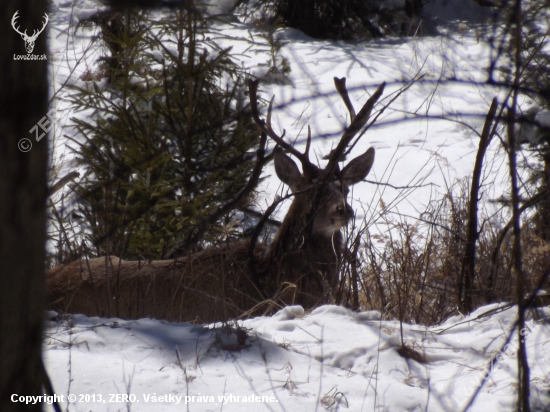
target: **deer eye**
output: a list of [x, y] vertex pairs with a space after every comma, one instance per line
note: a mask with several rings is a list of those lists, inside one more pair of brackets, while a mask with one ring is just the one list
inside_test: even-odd
[[345, 207], [341, 206], [338, 206], [337, 209], [337, 213], [340, 215], [344, 215], [345, 213]]

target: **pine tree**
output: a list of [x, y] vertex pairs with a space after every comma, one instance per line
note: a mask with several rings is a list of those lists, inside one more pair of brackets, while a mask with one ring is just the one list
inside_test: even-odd
[[[71, 98], [76, 109], [94, 113], [91, 118], [75, 117], [73, 121], [78, 132], [76, 153], [79, 164], [86, 169], [86, 177], [78, 189], [82, 198], [80, 208], [87, 222], [90, 243], [95, 245], [97, 254], [115, 254], [130, 259], [160, 259], [177, 245], [181, 246], [179, 253], [194, 251], [205, 243], [212, 244], [235, 236], [224, 231], [224, 224], [234, 216], [234, 209], [212, 219], [212, 211], [234, 198], [243, 188], [250, 177], [259, 140], [259, 133], [245, 105], [244, 72], [232, 61], [230, 49], [221, 49], [208, 38], [208, 20], [199, 8], [182, 8], [156, 19], [144, 12], [109, 13], [96, 20], [101, 28], [109, 56], [102, 61], [102, 74], [110, 80], [102, 87], [93, 82], [75, 90]], [[248, 193], [237, 203], [242, 206], [253, 197], [253, 193]]]

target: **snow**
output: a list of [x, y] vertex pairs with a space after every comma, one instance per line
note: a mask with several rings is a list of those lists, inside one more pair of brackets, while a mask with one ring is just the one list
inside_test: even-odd
[[[342, 307], [324, 306], [306, 314], [301, 307], [287, 307], [270, 317], [261, 317], [227, 325], [195, 325], [150, 319], [134, 320], [89, 318], [82, 315], [48, 320], [44, 348], [46, 367], [57, 395], [63, 396], [62, 409], [72, 411], [324, 411], [463, 411], [479, 388], [470, 411], [515, 410], [517, 355], [516, 309], [502, 304], [481, 308], [467, 317], [458, 315], [437, 326], [402, 324], [404, 344], [424, 356], [425, 364], [398, 354], [401, 343], [400, 322], [381, 320], [380, 312], [353, 312]], [[375, 146], [376, 160], [369, 179], [398, 187], [409, 185], [423, 186], [411, 190], [361, 183], [352, 188], [353, 207], [370, 225], [371, 234], [388, 230], [377, 219], [382, 212], [377, 205], [383, 201], [390, 213], [418, 217], [430, 201], [439, 198], [457, 179], [470, 175], [484, 118], [493, 97], [503, 98], [503, 90], [485, 84], [491, 53], [490, 47], [468, 30], [457, 37], [436, 37], [355, 42], [316, 41], [291, 28], [274, 33], [283, 44], [280, 54], [289, 60], [292, 70], [287, 84], [261, 83], [262, 97], [274, 96], [273, 128], [297, 140], [298, 150], [303, 148], [309, 123], [314, 137], [312, 155], [321, 163], [350, 119], [333, 85], [333, 76], [346, 77], [351, 99], [357, 112], [382, 81], [388, 84], [374, 113], [390, 104], [354, 148], [347, 161]], [[66, 124], [74, 114], [67, 105], [64, 84], [92, 87], [79, 76], [95, 68], [95, 61], [104, 54], [95, 43], [89, 47], [97, 31], [87, 26], [74, 27], [105, 7], [101, 2], [89, 0], [52, 0], [49, 33], [52, 85], [59, 128], [56, 135], [61, 177], [75, 166], [62, 153], [68, 143], [63, 136], [74, 136]], [[532, 407], [548, 411], [550, 388], [550, 337], [547, 308], [529, 319], [524, 333], [531, 370]], [[220, 47], [232, 46], [243, 67], [261, 76], [270, 57], [268, 45], [257, 29], [244, 23], [221, 23], [224, 34], [233, 36], [232, 41], [219, 39]], [[505, 155], [495, 138], [488, 151], [485, 174], [482, 199], [494, 199], [508, 191]], [[281, 186], [270, 164], [259, 192], [266, 193], [259, 204], [268, 206]], [[212, 3], [216, 13], [227, 13], [233, 2]], [[539, 124], [548, 126], [547, 114], [540, 114]], [[402, 85], [414, 82], [404, 93], [396, 96]], [[277, 213], [282, 218], [288, 203]], [[76, 395], [76, 400], [68, 402], [68, 394]], [[525, 98], [521, 105], [533, 104]]]
[[[425, 363], [401, 356], [397, 351], [401, 342], [399, 321], [381, 321], [379, 312], [355, 312], [338, 306], [324, 306], [307, 313], [299, 306], [287, 307], [270, 317], [260, 317], [224, 325], [196, 325], [147, 319], [133, 321], [93, 318], [77, 315], [61, 320], [49, 321], [44, 346], [46, 365], [57, 394], [64, 395], [63, 409], [70, 393], [78, 397], [68, 405], [71, 411], [107, 411], [126, 410], [129, 404], [132, 411], [175, 411], [184, 410], [199, 411], [290, 411], [337, 410], [366, 411], [379, 410], [462, 411], [475, 391], [480, 389], [470, 411], [515, 410], [517, 330], [506, 346], [509, 331], [514, 330], [517, 308], [501, 304], [480, 308], [468, 317], [456, 316], [440, 325], [432, 327], [403, 324], [403, 342], [425, 357]], [[550, 329], [546, 322], [530, 317], [524, 332], [534, 390], [532, 405], [550, 405], [548, 374], [550, 370]], [[539, 312], [547, 318], [550, 310]], [[123, 398], [131, 395], [131, 403]]]

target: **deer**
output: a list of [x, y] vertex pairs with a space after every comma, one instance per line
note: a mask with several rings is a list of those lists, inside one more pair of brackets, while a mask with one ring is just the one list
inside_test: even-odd
[[[276, 202], [266, 211], [251, 238], [203, 250], [189, 256], [147, 262], [125, 261], [113, 256], [78, 260], [51, 270], [45, 275], [49, 308], [64, 312], [79, 312], [88, 315], [113, 316], [128, 318], [153, 317], [177, 321], [212, 322], [270, 313], [286, 305], [299, 304], [308, 310], [323, 304], [336, 302], [334, 296], [341, 282], [338, 273], [342, 263], [343, 239], [341, 231], [355, 215], [347, 200], [350, 187], [365, 179], [374, 164], [375, 149], [371, 147], [341, 169], [338, 164], [345, 154], [351, 141], [367, 122], [375, 103], [383, 93], [384, 82], [356, 114], [348, 95], [344, 79], [334, 78], [335, 85], [349, 112], [350, 122], [335, 149], [327, 156], [328, 162], [324, 169], [310, 162], [311, 130], [309, 126], [305, 152], [300, 151], [273, 130], [271, 120], [273, 98], [269, 105], [265, 123], [259, 116], [257, 93], [259, 80], [249, 80], [250, 114], [261, 132], [260, 149], [265, 148], [267, 136], [276, 144], [272, 154], [276, 174], [280, 181], [290, 188], [292, 202], [272, 242], [268, 244], [256, 242], [259, 229], [275, 208]], [[301, 172], [292, 157], [296, 158], [303, 167]], [[257, 165], [263, 161], [263, 151]]]
[[34, 30], [31, 36], [27, 35], [27, 31], [21, 32], [17, 26], [16, 28], [16, 22], [19, 16], [17, 10], [13, 15], [11, 23], [14, 30], [21, 36], [25, 43], [25, 47], [28, 54], [32, 53], [37, 39], [39, 34], [43, 32], [46, 26], [49, 21], [49, 17], [45, 12], [44, 16], [44, 20], [42, 28], [39, 30]]

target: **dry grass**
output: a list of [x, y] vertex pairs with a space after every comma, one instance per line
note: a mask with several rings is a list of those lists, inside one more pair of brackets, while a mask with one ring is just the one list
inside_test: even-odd
[[[389, 211], [383, 211], [380, 218], [381, 222], [388, 230], [382, 234], [370, 236], [364, 228], [352, 234], [348, 243], [348, 259], [343, 266], [344, 280], [341, 303], [350, 307], [368, 310], [380, 310], [385, 318], [395, 318], [412, 323], [435, 324], [458, 312], [460, 275], [465, 248], [466, 226], [469, 186], [467, 180], [459, 182], [441, 199], [430, 204], [422, 218], [415, 223]], [[485, 211], [480, 211], [481, 226], [477, 243], [474, 289], [470, 291], [474, 308], [493, 302], [514, 301], [515, 286], [512, 270], [512, 232]], [[550, 246], [537, 233], [536, 228], [526, 215], [522, 230], [523, 267], [526, 281], [525, 290], [531, 294], [537, 289], [550, 264]], [[358, 288], [354, 299], [354, 278], [357, 279]], [[542, 285], [548, 287], [548, 279]], [[356, 246], [360, 241], [361, 247]]]

